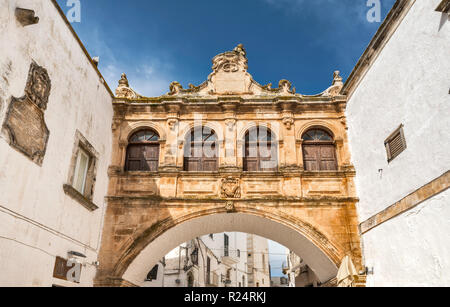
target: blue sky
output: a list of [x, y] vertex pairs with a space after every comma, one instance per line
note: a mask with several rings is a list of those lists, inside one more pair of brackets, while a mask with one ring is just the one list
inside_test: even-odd
[[[111, 0], [81, 0], [81, 22], [72, 24], [91, 56], [100, 56], [99, 68], [112, 89], [116, 88], [121, 73], [126, 71], [132, 87], [145, 96], [158, 96], [167, 92], [171, 81], [179, 81], [185, 88], [190, 83], [197, 85], [205, 81], [211, 70], [211, 60], [215, 55], [232, 49], [239, 43], [243, 43], [247, 51], [249, 60], [249, 71], [257, 82], [263, 84], [272, 83], [276, 86], [281, 79], [289, 79], [300, 93], [313, 94], [321, 92], [330, 85], [333, 71], [340, 70], [344, 78], [348, 76], [380, 24], [367, 22], [367, 0], [203, 0], [181, 1], [131, 0], [127, 1]], [[383, 19], [396, 0], [381, 0]], [[67, 0], [57, 0], [63, 10], [68, 11]]]
[[[81, 0], [81, 22], [72, 24], [91, 56], [100, 56], [99, 68], [110, 86], [114, 90], [122, 72], [127, 73], [131, 86], [143, 96], [157, 96], [167, 93], [171, 81], [179, 81], [185, 88], [190, 83], [197, 85], [205, 81], [211, 70], [211, 60], [215, 55], [233, 49], [238, 43], [244, 43], [249, 59], [249, 71], [257, 82], [263, 84], [272, 83], [276, 86], [281, 79], [289, 79], [300, 94], [319, 94], [331, 84], [333, 70], [340, 70], [343, 77], [347, 78], [381, 23], [369, 23], [365, 17], [369, 9], [366, 0], [176, 0], [169, 1], [154, 0]], [[271, 263], [274, 276], [280, 276], [285, 249], [275, 243], [270, 243]], [[396, 0], [381, 0], [382, 8], [381, 14], [383, 19]], [[63, 10], [68, 11], [67, 0], [57, 0]]]

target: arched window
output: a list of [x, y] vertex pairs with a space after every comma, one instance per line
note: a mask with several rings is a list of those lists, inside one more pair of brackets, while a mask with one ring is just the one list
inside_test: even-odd
[[155, 131], [151, 130], [141, 130], [132, 135], [129, 140], [129, 144], [127, 150], [125, 171], [158, 171], [160, 145], [159, 142], [159, 135]]
[[270, 130], [264, 127], [253, 127], [245, 134], [245, 142], [243, 166], [244, 171], [276, 171], [278, 167], [277, 146], [275, 138]]
[[306, 171], [332, 171], [338, 169], [336, 154], [336, 150], [333, 138], [331, 134], [324, 130], [315, 128], [306, 132], [302, 137], [303, 141], [303, 146], [304, 166]]
[[207, 127], [199, 127], [191, 130], [187, 138], [184, 153], [184, 170], [197, 172], [206, 171], [218, 171], [218, 139], [216, 133], [211, 129]]
[[194, 277], [192, 272], [189, 272], [187, 275], [187, 287], [194, 287]]

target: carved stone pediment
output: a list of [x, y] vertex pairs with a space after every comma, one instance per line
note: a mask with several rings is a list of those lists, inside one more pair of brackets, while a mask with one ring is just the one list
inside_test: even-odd
[[240, 178], [228, 177], [227, 178], [223, 178], [221, 184], [221, 197], [226, 198], [239, 198], [241, 197]]
[[[272, 88], [272, 84], [262, 85], [255, 81], [248, 71], [248, 64], [247, 53], [243, 45], [241, 44], [231, 51], [224, 52], [214, 57], [212, 61], [212, 72], [208, 77], [206, 81], [197, 86], [191, 84], [185, 89], [179, 82], [175, 81], [170, 84], [170, 91], [161, 97], [162, 98], [169, 96], [179, 98], [188, 98], [196, 99], [200, 97], [211, 98], [230, 96], [255, 96], [262, 98], [295, 97], [302, 98], [331, 97], [338, 96], [343, 86], [342, 78], [337, 70], [334, 74], [334, 78], [332, 86], [322, 93], [315, 95], [302, 95], [297, 93], [290, 81], [284, 79], [278, 82], [278, 88]], [[116, 91], [117, 98], [136, 99], [146, 98], [138, 94], [130, 88], [125, 75], [122, 75], [122, 79], [119, 82], [119, 86]], [[288, 126], [292, 124], [287, 122]]]
[[51, 88], [51, 82], [47, 71], [33, 62], [30, 67], [29, 74], [25, 90], [25, 96], [21, 98], [12, 97], [6, 116], [2, 131], [9, 141], [10, 146], [21, 152], [37, 164], [42, 165], [49, 137], [49, 131], [44, 119], [44, 111], [46, 110]]

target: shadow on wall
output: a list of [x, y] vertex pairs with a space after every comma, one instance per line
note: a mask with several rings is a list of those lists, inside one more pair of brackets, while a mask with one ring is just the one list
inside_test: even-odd
[[450, 13], [442, 13], [441, 16], [439, 27], [439, 31], [441, 31], [441, 30], [446, 23], [450, 21]]

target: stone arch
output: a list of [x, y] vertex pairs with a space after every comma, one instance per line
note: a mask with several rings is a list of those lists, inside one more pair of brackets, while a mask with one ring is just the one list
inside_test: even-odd
[[137, 285], [149, 268], [167, 253], [178, 245], [195, 237], [217, 232], [232, 231], [244, 232], [256, 234], [278, 242], [286, 246], [302, 256], [305, 261], [314, 270], [321, 281], [326, 282], [336, 276], [338, 266], [344, 254], [344, 250], [342, 246], [330, 240], [322, 232], [311, 225], [291, 215], [278, 213], [269, 213], [264, 210], [253, 208], [241, 208], [232, 213], [227, 213], [225, 208], [221, 210], [210, 209], [183, 215], [173, 219], [166, 219], [144, 230], [140, 234], [129, 241], [122, 253], [114, 268], [114, 275]]
[[[281, 131], [281, 127], [280, 123], [276, 122], [273, 123], [271, 122], [260, 122], [254, 121], [256, 122], [251, 122], [247, 123], [242, 127], [239, 130], [237, 136], [237, 141], [242, 143], [244, 139], [247, 132], [252, 128], [260, 126], [260, 127], [264, 127], [270, 130], [276, 138], [276, 139], [278, 143], [283, 142], [283, 139]], [[279, 127], [278, 131], [272, 128], [274, 123]]]
[[311, 121], [302, 126], [297, 133], [297, 140], [302, 140], [303, 135], [309, 130], [314, 128], [318, 128], [323, 129], [327, 131], [332, 135], [335, 140], [338, 138], [343, 138], [342, 131], [337, 127], [326, 121], [316, 120], [315, 121]]
[[[207, 121], [202, 121], [201, 124], [202, 127], [207, 127], [214, 131], [217, 134], [219, 142], [223, 142], [225, 136], [223, 127], [219, 124], [215, 122]], [[183, 125], [187, 125], [179, 131], [178, 137], [180, 141], [185, 142], [186, 138], [191, 131], [196, 127], [198, 127], [197, 122], [192, 122], [188, 123], [180, 123]]]
[[155, 131], [159, 134], [160, 140], [162, 142], [166, 141], [167, 137], [167, 135], [165, 129], [158, 123], [146, 121], [138, 121], [140, 122], [136, 122], [132, 123], [122, 130], [121, 138], [121, 142], [124, 143], [128, 143], [129, 138], [135, 133], [140, 130], [147, 129], [151, 129]]

